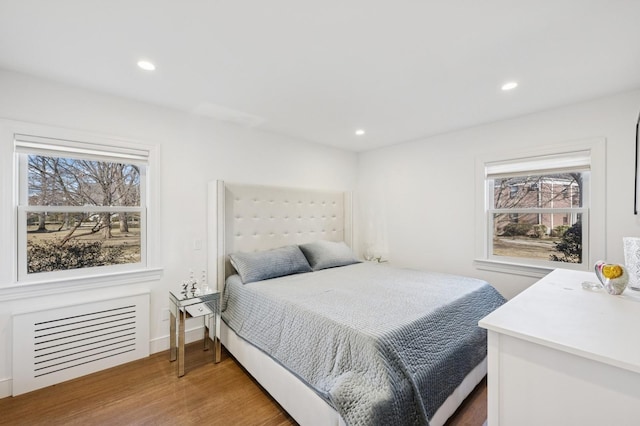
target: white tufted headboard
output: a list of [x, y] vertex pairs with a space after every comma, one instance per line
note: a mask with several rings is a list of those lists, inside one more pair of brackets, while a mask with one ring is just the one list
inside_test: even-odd
[[351, 194], [347, 192], [311, 190], [280, 187], [226, 183], [222, 181], [209, 182], [208, 245], [210, 255], [208, 261], [209, 277], [217, 277], [218, 290], [222, 290], [227, 276], [231, 274], [231, 267], [228, 261], [228, 254], [239, 251], [246, 252], [275, 248], [287, 245], [308, 243], [317, 240], [343, 241], [352, 246], [352, 209]]

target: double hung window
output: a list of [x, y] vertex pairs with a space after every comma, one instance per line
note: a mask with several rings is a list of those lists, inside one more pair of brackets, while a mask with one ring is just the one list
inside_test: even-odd
[[604, 217], [601, 206], [595, 209], [595, 223], [594, 218], [594, 198], [602, 198], [603, 182], [599, 183], [594, 190], [592, 183], [594, 174], [599, 177], [604, 175], [603, 149], [597, 144], [588, 144], [571, 149], [552, 149], [536, 154], [480, 162], [484, 198], [481, 204], [483, 206], [479, 255], [476, 260], [484, 266], [491, 264], [505, 264], [536, 268], [541, 273], [552, 268], [589, 269], [595, 255], [599, 256], [602, 250], [592, 250], [594, 241], [601, 241], [605, 238], [602, 232], [593, 237], [592, 230], [600, 228], [600, 223]]
[[19, 134], [14, 134], [14, 143], [18, 168], [18, 281], [26, 281], [101, 272], [135, 270], [146, 266], [147, 186], [147, 171], [149, 163], [149, 152], [146, 148], [104, 145]]
[[590, 164], [588, 152], [579, 152], [567, 155], [545, 156], [512, 162], [488, 164], [486, 170], [486, 187], [488, 210], [489, 252], [491, 258], [518, 258], [530, 261], [559, 262], [582, 264], [588, 250], [589, 198]]

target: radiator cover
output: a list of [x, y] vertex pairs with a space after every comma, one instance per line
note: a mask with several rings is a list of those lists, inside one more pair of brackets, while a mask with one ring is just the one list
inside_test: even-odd
[[149, 294], [105, 300], [84, 304], [13, 315], [13, 396], [17, 395], [148, 356], [149, 352]]

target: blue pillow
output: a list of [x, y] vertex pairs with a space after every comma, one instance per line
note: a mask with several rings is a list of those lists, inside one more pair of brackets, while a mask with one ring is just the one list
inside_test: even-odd
[[231, 263], [240, 276], [243, 283], [248, 283], [288, 275], [312, 271], [308, 262], [298, 246], [292, 245], [269, 250], [247, 253], [237, 252], [229, 255]]
[[335, 242], [320, 240], [315, 242], [304, 244], [299, 246], [311, 267], [315, 271], [328, 268], [348, 265], [361, 262], [356, 257], [352, 250], [343, 242]]

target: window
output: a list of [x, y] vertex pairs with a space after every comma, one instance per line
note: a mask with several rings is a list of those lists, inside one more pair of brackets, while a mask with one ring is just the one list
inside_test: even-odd
[[509, 272], [518, 269], [527, 270], [533, 276], [540, 276], [550, 269], [559, 267], [588, 270], [604, 251], [599, 247], [594, 250], [593, 241], [604, 241], [604, 232], [599, 232], [594, 236], [591, 231], [600, 228], [604, 215], [601, 207], [594, 208], [594, 198], [603, 199], [604, 182], [600, 182], [593, 188], [593, 176], [603, 176], [603, 147], [594, 142], [570, 149], [553, 148], [525, 156], [519, 155], [493, 160], [480, 160], [479, 165], [482, 198], [479, 226], [482, 231], [478, 233], [476, 264], [485, 269], [503, 270], [504, 265], [509, 265]]
[[18, 281], [28, 281], [139, 269], [147, 266], [147, 172], [149, 165], [149, 150], [143, 147], [99, 144], [33, 136], [22, 134], [14, 134], [14, 143], [18, 167], [18, 240]]
[[[584, 196], [580, 196], [578, 205], [563, 196], [563, 186], [574, 186], [577, 193], [582, 194], [588, 191], [589, 176], [588, 165], [584, 169], [563, 173], [543, 173], [512, 176], [508, 173], [500, 176], [487, 175], [489, 202], [488, 210], [490, 221], [489, 254], [493, 257], [506, 257], [581, 264], [586, 246], [582, 241], [583, 227], [587, 225], [587, 211], [584, 207]], [[509, 189], [514, 186], [514, 182], [522, 182], [521, 190], [512, 197]]]

